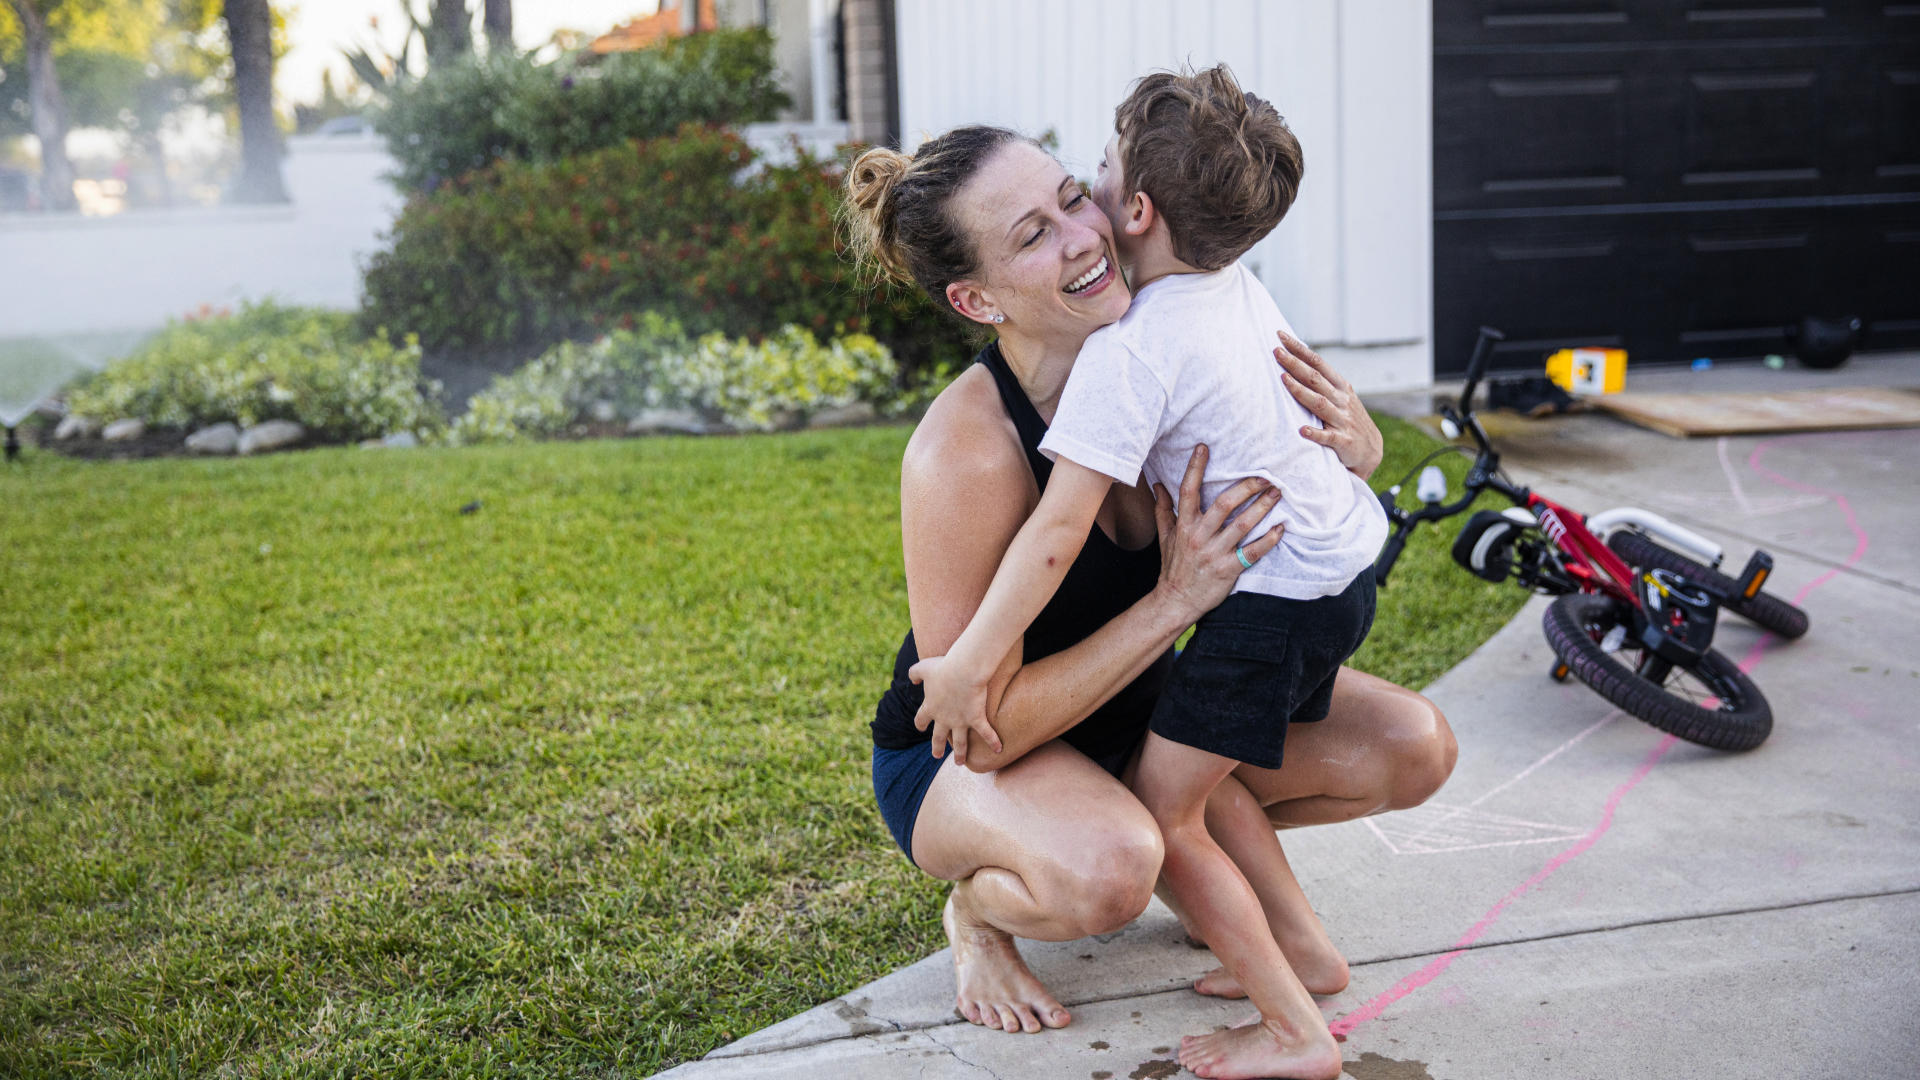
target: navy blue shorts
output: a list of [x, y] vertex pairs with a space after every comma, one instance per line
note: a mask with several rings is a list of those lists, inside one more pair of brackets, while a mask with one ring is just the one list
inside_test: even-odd
[[1177, 661], [1149, 722], [1151, 730], [1164, 738], [1265, 769], [1280, 769], [1288, 725], [1315, 722], [1327, 717], [1339, 668], [1364, 642], [1374, 620], [1376, 599], [1372, 570], [1361, 572], [1341, 593], [1310, 600], [1296, 600], [1249, 592], [1236, 592], [1201, 619]]
[[[951, 752], [939, 759], [932, 757], [929, 742], [896, 750], [875, 745], [872, 752], [872, 775], [877, 802], [884, 821], [897, 844], [912, 863], [912, 834], [921, 806], [938, 770], [943, 767], [965, 768], [954, 763]], [[1133, 745], [1123, 751], [1091, 759], [1118, 779], [1132, 757]]]

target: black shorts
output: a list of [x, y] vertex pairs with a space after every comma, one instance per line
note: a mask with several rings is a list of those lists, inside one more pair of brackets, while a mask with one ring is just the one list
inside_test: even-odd
[[1164, 738], [1262, 768], [1279, 769], [1288, 724], [1321, 721], [1329, 711], [1335, 678], [1341, 665], [1358, 649], [1370, 630], [1375, 612], [1375, 590], [1371, 568], [1361, 572], [1340, 594], [1306, 601], [1238, 591], [1200, 619], [1192, 638], [1180, 654], [1150, 720], [1150, 730]]

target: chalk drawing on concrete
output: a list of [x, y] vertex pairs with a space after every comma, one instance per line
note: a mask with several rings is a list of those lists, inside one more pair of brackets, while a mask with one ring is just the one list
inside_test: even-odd
[[1587, 828], [1528, 820], [1472, 807], [1431, 803], [1393, 814], [1363, 819], [1372, 833], [1397, 855], [1432, 854], [1565, 841], [1582, 837]]

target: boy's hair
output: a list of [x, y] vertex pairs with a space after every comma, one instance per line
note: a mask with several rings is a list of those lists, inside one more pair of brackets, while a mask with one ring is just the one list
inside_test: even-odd
[[1243, 91], [1225, 64], [1199, 72], [1157, 72], [1141, 78], [1116, 110], [1116, 132], [1126, 194], [1144, 191], [1167, 221], [1175, 255], [1184, 262], [1208, 271], [1227, 266], [1271, 231], [1284, 217], [1296, 195], [1304, 169], [1301, 147], [1279, 113], [1267, 102]]

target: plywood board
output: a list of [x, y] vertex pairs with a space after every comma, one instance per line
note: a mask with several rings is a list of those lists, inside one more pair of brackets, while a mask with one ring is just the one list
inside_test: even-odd
[[1632, 423], [1679, 438], [1722, 435], [1870, 429], [1920, 426], [1920, 391], [1883, 388], [1837, 388], [1745, 393], [1649, 394], [1626, 393], [1591, 399], [1600, 407]]

